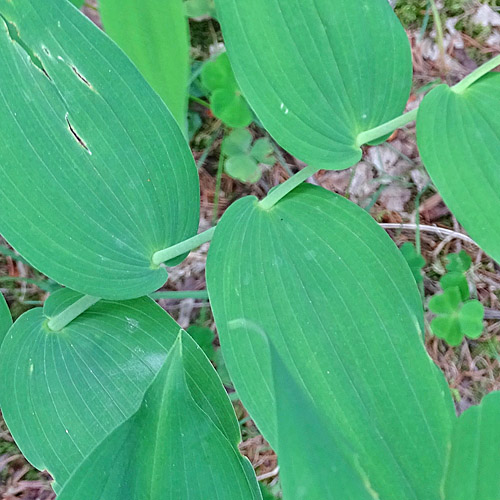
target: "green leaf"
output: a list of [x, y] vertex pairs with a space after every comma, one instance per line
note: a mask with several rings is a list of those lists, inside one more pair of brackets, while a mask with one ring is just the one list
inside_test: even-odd
[[0, 292], [0, 347], [6, 335], [12, 325], [12, 317], [8, 306], [2, 294]]
[[228, 158], [224, 165], [225, 172], [232, 177], [243, 182], [255, 183], [261, 178], [261, 171], [257, 162], [247, 154], [240, 154]]
[[205, 64], [202, 71], [201, 76], [202, 83], [211, 93], [210, 103], [213, 114], [228, 126], [234, 128], [247, 127], [253, 120], [253, 115], [248, 105], [239, 88], [233, 73], [229, 59], [226, 53], [222, 53], [216, 59]]
[[414, 245], [410, 242], [406, 242], [401, 246], [400, 250], [408, 264], [417, 284], [423, 282], [422, 272], [422, 268], [425, 266], [426, 262], [424, 258], [421, 254], [417, 252]]
[[472, 263], [471, 257], [463, 249], [458, 253], [451, 253], [447, 255], [448, 262], [446, 265], [446, 269], [450, 272], [457, 272], [465, 274], [470, 268]]
[[215, 17], [216, 13], [215, 5], [213, 0], [186, 0], [184, 3], [185, 11], [187, 16], [195, 18], [206, 16]]
[[465, 276], [462, 272], [449, 272], [441, 277], [440, 282], [442, 289], [445, 290], [455, 287], [459, 289], [462, 301], [467, 300], [470, 296], [469, 286], [467, 280]]
[[325, 169], [343, 169], [355, 164], [361, 157], [361, 150], [356, 144], [357, 135], [401, 115], [410, 93], [412, 77], [411, 52], [406, 33], [386, 0], [256, 0], [252, 1], [230, 0], [217, 0], [218, 14], [231, 63], [238, 82], [247, 100], [263, 125], [283, 148], [306, 163]]
[[280, 476], [283, 488], [284, 498], [299, 500], [318, 500], [340, 498], [347, 500], [371, 500], [379, 498], [362, 476], [362, 471], [355, 468], [355, 455], [339, 437], [331, 434], [333, 430], [317, 407], [315, 403], [295, 381], [281, 360], [275, 348], [271, 345], [271, 355], [275, 389], [276, 391]]
[[436, 314], [451, 314], [455, 312], [458, 308], [461, 302], [461, 296], [460, 291], [457, 287], [453, 287], [448, 289], [444, 290], [444, 293], [435, 295], [431, 298], [428, 305], [430, 310]]
[[500, 262], [500, 219], [497, 215], [500, 211], [500, 172], [498, 166], [498, 152], [500, 148], [500, 73], [491, 73], [480, 79], [460, 95], [445, 85], [441, 85], [430, 92], [424, 99], [419, 109], [417, 121], [417, 136], [419, 148], [423, 161], [432, 179], [447, 205], [470, 235], [491, 257]]
[[326, 422], [348, 442], [373, 489], [385, 500], [407, 498], [438, 499], [448, 439], [455, 411], [444, 377], [427, 355], [420, 336], [423, 326], [422, 307], [418, 290], [404, 258], [389, 237], [366, 212], [342, 197], [318, 187], [304, 185], [294, 190], [269, 210], [263, 210], [253, 196], [238, 200], [225, 213], [216, 229], [207, 261], [207, 283], [225, 360], [239, 396], [267, 440], [280, 453], [276, 416], [276, 396], [269, 352], [263, 333], [273, 342], [293, 380], [301, 382]]
[[450, 449], [446, 474], [444, 481], [444, 499], [449, 500], [498, 500], [500, 490], [500, 475], [497, 470], [500, 462], [500, 428], [498, 424], [500, 412], [500, 392], [493, 392], [484, 397], [480, 405], [471, 407], [462, 414], [455, 425]]
[[84, 5], [85, 1], [86, 0], [70, 0], [70, 1], [73, 5], [79, 9]]
[[[10, 330], [0, 349], [0, 405], [6, 422], [23, 454], [37, 469], [48, 469], [59, 486], [63, 485], [73, 471], [97, 444], [138, 409], [147, 388], [164, 363], [168, 351], [174, 343], [180, 328], [166, 312], [149, 298], [144, 298], [122, 302], [99, 302], [57, 333], [47, 331], [47, 320], [76, 300], [80, 296], [68, 290], [62, 290], [49, 297], [43, 312], [40, 308], [31, 310], [23, 315]], [[214, 419], [227, 417], [232, 412], [216, 417], [222, 399], [218, 392], [203, 394], [197, 387], [197, 381], [189, 379], [188, 383], [204, 411]], [[226, 428], [228, 439], [234, 439], [239, 431], [237, 425]], [[194, 355], [186, 355], [186, 359], [195, 369], [199, 363]], [[208, 368], [204, 375], [208, 380], [215, 377]]]
[[[224, 414], [233, 411], [228, 398], [210, 363], [193, 341], [186, 335], [181, 333], [169, 353], [166, 363], [148, 390], [138, 412], [117, 429], [98, 446], [72, 476], [57, 499], [64, 500], [87, 500], [90, 493], [101, 500], [115, 500], [120, 498], [130, 500], [156, 499], [169, 500], [187, 499], [194, 500], [218, 499], [223, 500], [259, 500], [261, 497], [251, 464], [238, 451], [239, 436], [226, 437], [224, 428], [233, 426], [236, 421], [234, 413], [229, 421], [218, 421], [203, 411], [188, 382], [189, 378], [197, 381], [205, 394], [217, 391], [224, 397]], [[185, 352], [190, 349], [197, 365], [187, 362]], [[206, 378], [207, 369], [212, 371], [212, 378]]]
[[259, 138], [254, 144], [251, 150], [251, 154], [258, 162], [270, 165], [274, 165], [275, 162], [273, 146], [272, 145], [268, 138]]
[[477, 300], [470, 300], [463, 305], [460, 311], [459, 319], [461, 331], [463, 331], [466, 336], [473, 339], [479, 338], [483, 331], [484, 306]]
[[457, 286], [444, 289], [444, 293], [433, 296], [429, 302], [429, 309], [438, 316], [432, 320], [431, 325], [432, 333], [438, 337], [444, 339], [450, 346], [457, 346], [462, 342], [465, 336], [472, 338], [478, 338], [481, 334], [483, 330], [483, 326], [484, 308], [478, 300], [472, 300], [464, 302], [463, 294]]
[[186, 127], [186, 121], [188, 97], [189, 61], [189, 30], [183, 0], [143, 0], [139, 3], [135, 0], [100, 0], [99, 5], [102, 23], [107, 34], [124, 50], [151, 86], [161, 97], [176, 119], [182, 130]]
[[123, 53], [92, 23], [66, 1], [48, 0], [41, 9], [29, 0], [2, 2], [0, 9], [0, 57], [3, 69], [0, 73], [0, 136], [2, 189], [0, 193], [0, 232], [18, 252], [36, 268], [56, 281], [81, 292], [110, 299], [122, 299], [142, 296], [160, 287], [168, 277], [165, 269], [151, 267], [151, 257], [156, 252], [196, 234], [199, 211], [199, 182], [192, 155], [181, 131], [163, 103]]
[[249, 152], [253, 139], [251, 132], [245, 128], [242, 128], [234, 130], [224, 138], [221, 148], [221, 152], [226, 156], [233, 156], [241, 154], [246, 154]]
[[263, 163], [271, 165], [275, 162], [274, 157], [269, 157], [274, 152], [268, 139], [264, 138], [258, 139], [252, 147], [253, 136], [247, 128], [233, 130], [223, 141], [221, 151], [227, 158], [224, 167], [227, 174], [234, 178], [243, 182], [257, 182], [260, 178], [262, 173], [258, 163]]
[[215, 348], [213, 344], [215, 337], [214, 332], [209, 328], [196, 325], [191, 325], [187, 330], [187, 332], [200, 347], [203, 351], [209, 360], [214, 360], [215, 356]]

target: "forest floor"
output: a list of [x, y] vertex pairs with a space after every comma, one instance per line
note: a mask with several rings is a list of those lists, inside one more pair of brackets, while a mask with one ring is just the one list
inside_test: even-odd
[[[426, 331], [426, 345], [429, 353], [448, 379], [459, 413], [479, 402], [486, 393], [500, 389], [500, 268], [470, 240], [446, 206], [430, 180], [420, 160], [415, 139], [415, 129], [412, 125], [396, 132], [384, 145], [366, 148], [362, 162], [350, 169], [342, 171], [321, 171], [308, 181], [347, 197], [367, 210], [378, 223], [383, 223], [398, 246], [406, 242], [416, 243], [416, 222], [420, 224], [421, 253], [425, 260], [423, 288], [426, 304], [430, 297], [440, 291], [439, 279], [444, 274], [447, 254], [464, 250], [472, 257], [472, 268], [468, 275], [473, 295], [481, 301], [486, 310], [483, 335], [478, 340], [466, 340], [458, 347], [451, 347]], [[426, 0], [401, 0], [395, 8], [407, 29], [413, 50], [414, 72], [414, 87], [408, 106], [408, 111], [418, 105], [426, 90], [439, 81], [456, 82], [486, 60], [500, 53], [500, 1], [439, 1], [444, 22], [444, 39], [441, 51], [430, 19], [426, 15]], [[201, 116], [203, 125], [192, 141], [193, 153], [199, 164], [201, 191], [201, 229], [207, 229], [233, 201], [245, 195], [264, 196], [270, 188], [282, 182], [305, 165], [277, 147], [277, 164], [264, 170], [262, 177], [256, 184], [243, 184], [223, 174], [219, 198], [215, 195], [221, 138], [220, 124], [202, 107], [195, 104], [191, 107]], [[0, 499], [50, 500], [54, 498], [47, 475], [36, 471], [26, 462], [15, 445], [0, 414]], [[43, 302], [51, 285], [44, 277], [10, 254], [8, 245], [0, 239], [0, 247], [7, 250], [0, 253], [0, 288], [8, 300], [14, 317]], [[233, 403], [241, 425], [243, 441], [239, 448], [251, 461], [259, 478], [268, 485], [269, 498], [279, 498], [279, 472], [275, 455], [248, 416], [238, 400]], [[165, 290], [205, 290], [205, 261], [209, 244], [205, 244], [171, 272]], [[202, 300], [159, 300], [160, 304], [185, 328], [193, 324], [201, 324], [216, 332], [208, 303]], [[192, 25], [195, 58], [221, 42], [215, 21], [205, 20]], [[262, 134], [262, 130], [252, 125], [251, 130], [256, 137]], [[95, 19], [95, 11], [87, 9]]]

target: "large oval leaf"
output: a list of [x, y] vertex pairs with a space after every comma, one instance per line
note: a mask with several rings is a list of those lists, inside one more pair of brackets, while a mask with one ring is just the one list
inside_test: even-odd
[[355, 500], [379, 500], [357, 461], [358, 457], [346, 443], [340, 440], [336, 430], [332, 429], [324, 415], [317, 408], [316, 404], [296, 381], [290, 375], [288, 370], [281, 360], [275, 348], [270, 345], [274, 385], [276, 393], [276, 406], [278, 433], [280, 476], [283, 489], [283, 497], [288, 500], [319, 500], [332, 499]]
[[217, 227], [207, 263], [208, 287], [225, 359], [239, 395], [267, 439], [279, 449], [276, 426], [276, 399], [268, 350], [261, 334], [267, 335], [275, 346], [292, 376], [304, 386], [321, 413], [352, 447], [373, 488], [381, 498], [398, 500], [418, 498], [437, 499], [454, 410], [444, 379], [425, 351], [420, 335], [422, 328], [422, 305], [414, 280], [403, 257], [385, 232], [361, 209], [348, 201], [321, 188], [304, 186], [297, 189], [268, 211], [262, 209], [253, 197], [244, 198], [230, 207]]
[[102, 22], [105, 30], [109, 35], [128, 55], [150, 84], [162, 98], [182, 128], [186, 128], [189, 68], [189, 29], [183, 0], [141, 0], [100, 0], [99, 5]]
[[242, 91], [262, 123], [282, 147], [305, 162], [324, 169], [340, 169], [349, 167], [361, 159], [361, 150], [356, 144], [357, 135], [396, 117], [403, 111], [410, 92], [412, 76], [411, 52], [405, 32], [386, 0], [255, 0], [251, 1], [231, 0], [217, 0], [218, 13], [233, 68]]
[[153, 253], [194, 235], [198, 220], [198, 179], [192, 156], [180, 130], [166, 107], [122, 52], [94, 25], [67, 2], [48, 0], [41, 8], [28, 0], [2, 2], [0, 13], [0, 57], [2, 64], [0, 75], [0, 136], [2, 189], [0, 193], [0, 233], [35, 267], [57, 281], [81, 292], [110, 299], [132, 298], [147, 294], [162, 285], [166, 279], [166, 271], [150, 265]]
[[[40, 308], [29, 311], [19, 318], [9, 332], [0, 350], [0, 406], [7, 424], [21, 451], [36, 468], [49, 470], [59, 485], [63, 485], [72, 472], [99, 442], [138, 409], [147, 388], [164, 363], [168, 351], [174, 343], [180, 328], [167, 313], [149, 298], [121, 302], [99, 302], [72, 322], [60, 332], [49, 332], [46, 326], [48, 318]], [[218, 416], [215, 408], [225, 408], [218, 392], [208, 393], [201, 392], [198, 381], [188, 378], [188, 383], [199, 405], [214, 421], [232, 414]], [[64, 289], [50, 297], [46, 304], [45, 311], [49, 317], [79, 297]], [[186, 361], [210, 380], [214, 380], [211, 367], [199, 369], [197, 358], [186, 348]], [[220, 422], [219, 429], [233, 441], [240, 435], [237, 424], [228, 428]]]
[[[261, 497], [253, 470], [247, 459], [242, 457], [237, 448], [239, 436], [229, 440], [215, 420], [200, 407], [187, 381], [190, 377], [198, 382], [200, 391], [209, 394], [217, 391], [224, 400], [224, 413], [232, 412], [232, 417], [223, 419], [222, 426], [234, 427], [235, 416], [226, 393], [208, 360], [201, 350], [187, 334], [182, 333], [168, 354], [167, 361], [147, 392], [138, 412], [116, 430], [99, 445], [74, 473], [58, 497], [59, 500], [86, 500], [90, 497], [102, 500], [177, 500], [181, 499], [198, 500], [259, 500]], [[190, 351], [197, 364], [186, 360], [186, 351]], [[207, 370], [212, 370], [212, 377], [206, 377]]]
[[424, 163], [432, 179], [447, 205], [467, 231], [489, 255], [500, 263], [500, 170], [498, 157], [500, 149], [500, 74], [492, 73], [480, 79], [462, 93], [457, 93], [445, 85], [438, 86], [424, 98], [419, 110], [417, 120], [417, 136], [419, 149]]
[[462, 414], [455, 425], [448, 461], [448, 465], [444, 482], [444, 500], [497, 500], [500, 495], [500, 476], [499, 472], [500, 456], [500, 391], [486, 395], [479, 406], [472, 407]]
[[0, 347], [3, 340], [6, 335], [12, 324], [12, 318], [7, 304], [2, 294], [0, 292]]

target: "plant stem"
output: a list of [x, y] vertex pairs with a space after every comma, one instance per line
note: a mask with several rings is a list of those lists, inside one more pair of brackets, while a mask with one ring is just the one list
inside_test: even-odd
[[439, 55], [440, 61], [441, 76], [443, 76], [446, 72], [445, 47], [444, 49], [444, 35], [443, 28], [440, 15], [438, 9], [436, 5], [435, 0], [430, 0], [431, 7], [435, 26], [436, 30], [436, 35], [440, 56]]
[[199, 104], [205, 107], [206, 108], [210, 109], [210, 105], [208, 102], [201, 99], [195, 96], [190, 95], [189, 98], [190, 100]]
[[217, 139], [219, 137], [220, 133], [218, 130], [217, 132], [213, 134], [198, 161], [196, 162], [196, 166], [198, 170], [204, 165], [207, 158], [210, 153], [211, 150], [213, 145]]
[[[469, 237], [465, 235], [452, 230], [435, 226], [421, 225], [419, 225], [419, 230], [424, 232], [428, 232], [436, 234], [441, 238], [452, 237], [466, 242], [471, 243], [479, 247], [477, 243]], [[417, 231], [417, 224], [393, 223], [380, 223], [379, 225], [384, 229], [407, 230]]]
[[265, 210], [269, 210], [286, 195], [304, 181], [316, 173], [319, 169], [313, 166], [309, 165], [297, 173], [275, 188], [259, 203], [261, 208]]
[[216, 228], [212, 227], [206, 231], [170, 247], [156, 252], [153, 254], [152, 261], [153, 265], [158, 266], [164, 262], [171, 260], [192, 250], [211, 240]]
[[371, 142], [397, 129], [402, 127], [415, 120], [419, 109], [417, 108], [379, 126], [361, 133], [357, 137], [355, 146], [360, 147], [364, 144]]
[[216, 224], [218, 216], [218, 212], [221, 186], [223, 170], [224, 156], [221, 151], [220, 153], [217, 171], [216, 179], [216, 183], [214, 197], [214, 203], [212, 219], [212, 224]]
[[59, 332], [75, 319], [101, 299], [93, 296], [86, 295], [79, 299], [59, 314], [50, 319], [47, 324], [48, 328], [53, 331]]
[[208, 294], [207, 290], [196, 290], [194, 291], [173, 291], [157, 292], [150, 294], [150, 297], [154, 299], [173, 299], [177, 300], [186, 299], [193, 299], [208, 300]]
[[498, 55], [475, 70], [462, 80], [451, 89], [456, 93], [461, 94], [465, 92], [472, 84], [485, 75], [500, 65], [500, 55]]

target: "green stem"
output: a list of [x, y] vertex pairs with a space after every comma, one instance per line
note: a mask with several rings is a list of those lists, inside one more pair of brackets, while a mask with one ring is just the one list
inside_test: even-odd
[[199, 104], [205, 107], [206, 108], [210, 109], [210, 104], [207, 102], [195, 96], [190, 95], [189, 98], [190, 100]]
[[440, 62], [441, 70], [444, 74], [446, 71], [446, 67], [444, 41], [444, 35], [443, 28], [440, 15], [438, 9], [436, 5], [435, 0], [430, 0], [431, 7], [436, 31], [437, 44], [439, 49], [440, 57]]
[[357, 137], [355, 146], [360, 147], [365, 144], [369, 143], [392, 132], [397, 129], [402, 127], [415, 120], [419, 109], [417, 108], [379, 126], [361, 133]]
[[219, 136], [219, 131], [216, 131], [210, 139], [201, 156], [198, 161], [197, 160], [196, 166], [198, 170], [204, 165], [207, 158], [210, 153], [211, 150], [213, 145]]
[[260, 207], [265, 210], [269, 210], [286, 195], [307, 179], [316, 173], [319, 169], [313, 166], [309, 165], [272, 190], [264, 199], [260, 201]]
[[214, 197], [214, 204], [212, 218], [212, 224], [216, 224], [218, 216], [219, 203], [220, 197], [220, 192], [222, 180], [222, 176], [224, 168], [224, 156], [221, 151], [220, 153], [217, 171], [216, 179], [216, 183]]
[[100, 300], [100, 298], [87, 295], [79, 299], [59, 314], [50, 319], [47, 324], [48, 328], [53, 331], [58, 332], [64, 328], [76, 318]]
[[196, 290], [194, 291], [173, 291], [157, 292], [150, 294], [150, 297], [154, 299], [173, 299], [177, 300], [186, 299], [193, 299], [208, 300], [209, 296], [207, 290]]
[[215, 230], [215, 226], [206, 231], [170, 247], [156, 252], [153, 254], [152, 261], [153, 265], [158, 266], [164, 262], [171, 260], [192, 250], [211, 240]]
[[451, 89], [456, 93], [461, 94], [465, 92], [469, 87], [479, 79], [500, 65], [500, 55], [498, 55], [475, 70], [462, 80]]

